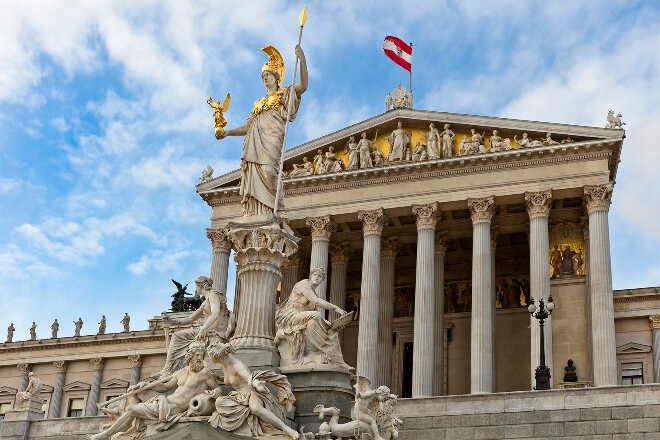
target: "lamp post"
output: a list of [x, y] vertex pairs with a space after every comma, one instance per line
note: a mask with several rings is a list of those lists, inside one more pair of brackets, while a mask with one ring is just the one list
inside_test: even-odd
[[539, 320], [540, 330], [540, 365], [536, 368], [535, 373], [536, 386], [533, 388], [536, 390], [547, 390], [551, 389], [550, 382], [551, 373], [545, 362], [544, 329], [544, 320], [548, 318], [552, 312], [555, 306], [553, 302], [552, 296], [549, 296], [547, 305], [544, 303], [543, 299], [539, 300], [539, 304], [538, 308], [534, 303], [534, 299], [531, 297], [528, 310], [533, 317]]

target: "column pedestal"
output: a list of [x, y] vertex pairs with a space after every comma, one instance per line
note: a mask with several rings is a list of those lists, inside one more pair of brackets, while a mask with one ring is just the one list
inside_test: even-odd
[[286, 258], [296, 252], [299, 239], [295, 237], [284, 219], [271, 214], [263, 216], [251, 216], [229, 223], [228, 228], [235, 252], [235, 259], [237, 263], [237, 288], [236, 295], [239, 299], [239, 304], [235, 332], [230, 342], [235, 349], [238, 357], [250, 367], [274, 367], [279, 365], [279, 355], [274, 343], [274, 321], [277, 287], [281, 279], [280, 269]]

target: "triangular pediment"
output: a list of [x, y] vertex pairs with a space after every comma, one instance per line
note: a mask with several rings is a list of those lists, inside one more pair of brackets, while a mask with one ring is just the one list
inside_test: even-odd
[[90, 384], [79, 381], [75, 381], [63, 387], [64, 392], [65, 391], [77, 391], [88, 390], [92, 387], [91, 386]]
[[17, 393], [17, 390], [18, 389], [7, 386], [0, 386], [0, 396], [13, 395]]
[[42, 384], [41, 387], [40, 393], [43, 394], [49, 394], [53, 392], [54, 388], [55, 387], [46, 384]]
[[124, 389], [128, 388], [130, 382], [116, 378], [113, 378], [101, 383], [100, 387], [103, 389], [112, 388], [120, 388]]
[[628, 354], [643, 353], [647, 353], [651, 351], [651, 346], [646, 345], [632, 342], [617, 347], [617, 354]]
[[[422, 110], [396, 109], [315, 139], [287, 150], [284, 156], [284, 166], [285, 176], [291, 173], [294, 164], [301, 166], [305, 157], [311, 162], [320, 150], [324, 155], [332, 145], [337, 158], [341, 160], [341, 171], [318, 174], [318, 167], [315, 168], [314, 174], [285, 179], [285, 187], [298, 187], [297, 181], [304, 181], [307, 186], [323, 181], [351, 178], [367, 178], [372, 173], [413, 171], [421, 167], [456, 167], [475, 160], [514, 160], [522, 155], [538, 154], [542, 151], [551, 150], [549, 154], [590, 148], [594, 145], [608, 144], [615, 149], [611, 167], [611, 181], [615, 177], [621, 143], [625, 135], [624, 130], [500, 118], [457, 114]], [[431, 122], [442, 133], [445, 124], [449, 124], [453, 134], [453, 156], [449, 158], [423, 159], [411, 157], [401, 161], [388, 161], [391, 146], [387, 139], [399, 122], [410, 135], [409, 150], [414, 150], [417, 140], [424, 146]], [[373, 144], [374, 150], [379, 149], [385, 156], [383, 166], [366, 169], [346, 170], [349, 159], [348, 144], [351, 137], [358, 141], [363, 132]], [[218, 192], [236, 192], [240, 181], [240, 170], [236, 170], [196, 186], [198, 193], [207, 200], [210, 194]], [[461, 142], [465, 139], [469, 141], [473, 130], [484, 138], [482, 152], [465, 154]], [[502, 141], [508, 141], [502, 149], [493, 149], [491, 141], [495, 129]], [[525, 132], [531, 142], [538, 141], [534, 147], [521, 147], [520, 140]], [[551, 134], [551, 141], [541, 144], [547, 134]]]

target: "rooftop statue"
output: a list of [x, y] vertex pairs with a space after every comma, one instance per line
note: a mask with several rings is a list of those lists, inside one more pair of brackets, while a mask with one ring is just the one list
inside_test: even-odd
[[[280, 306], [275, 315], [276, 327], [276, 341], [281, 353], [283, 349], [282, 342], [287, 341], [291, 352], [290, 358], [293, 365], [310, 365], [331, 364], [348, 370], [353, 369], [344, 360], [337, 332], [318, 310], [319, 308], [334, 311], [343, 316], [347, 313], [339, 307], [320, 298], [316, 295], [315, 290], [325, 278], [324, 270], [320, 268], [315, 268], [311, 270], [309, 279], [305, 279], [295, 284], [290, 295]], [[283, 356], [283, 363], [287, 356]]]
[[105, 335], [107, 323], [105, 315], [102, 315], [102, 317], [99, 323], [98, 322], [99, 326], [98, 333], [100, 335]]
[[[294, 86], [282, 87], [285, 71], [284, 61], [279, 51], [271, 45], [262, 49], [269, 57], [268, 62], [263, 66], [261, 75], [266, 91], [266, 96], [256, 101], [246, 124], [236, 128], [217, 133], [222, 140], [227, 136], [244, 136], [243, 149], [241, 160], [241, 174], [240, 193], [244, 216], [274, 213], [281, 154], [285, 138], [285, 132], [288, 113], [290, 122], [296, 118], [302, 94], [306, 91], [308, 84], [308, 75], [305, 54], [298, 44], [295, 49], [295, 54], [300, 63], [300, 81]], [[278, 209], [282, 209], [281, 200]]]
[[73, 321], [73, 322], [75, 326], [74, 335], [75, 337], [79, 337], [80, 335], [83, 324], [81, 317], [78, 317], [80, 318], [76, 321]]
[[186, 296], [192, 295], [186, 291], [188, 285], [183, 286], [182, 284], [172, 279], [172, 283], [177, 287], [177, 292], [171, 295], [173, 299], [171, 303], [171, 310], [174, 312], [180, 312], [197, 310], [201, 305], [203, 300], [196, 291], [195, 295], [191, 298], [186, 298]]
[[53, 323], [51, 325], [52, 334], [52, 338], [55, 339], [58, 337], [59, 323], [57, 319], [55, 319]]
[[607, 119], [607, 123], [605, 127], [607, 128], [622, 129], [622, 126], [625, 125], [625, 122], [622, 122], [622, 117], [621, 113], [618, 113], [615, 117], [613, 109], [608, 112]]
[[213, 178], [213, 174], [214, 170], [211, 166], [212, 165], [207, 165], [205, 169], [203, 170], [199, 179], [201, 183], [205, 183], [209, 181]]
[[35, 322], [33, 321], [32, 325], [30, 328], [30, 339], [32, 340], [36, 340], [37, 338], [36, 332], [37, 326]]
[[[119, 418], [109, 427], [94, 435], [90, 436], [90, 440], [105, 440], [118, 433], [125, 432], [138, 418], [159, 425], [157, 429], [166, 430], [177, 422], [185, 413], [192, 398], [207, 390], [215, 390], [218, 384], [217, 375], [204, 363], [205, 349], [202, 342], [191, 344], [186, 351], [186, 367], [149, 385], [142, 382], [120, 398], [127, 398], [143, 389], [148, 387], [161, 393], [146, 401], [127, 406]], [[164, 394], [172, 390], [171, 394]]]
[[15, 328], [13, 322], [12, 324], [11, 322], [9, 327], [8, 325], [6, 342], [11, 342], [13, 341], [13, 337], [15, 330]]
[[123, 326], [123, 332], [129, 332], [130, 330], [130, 317], [128, 313], [126, 312], [121, 322]]

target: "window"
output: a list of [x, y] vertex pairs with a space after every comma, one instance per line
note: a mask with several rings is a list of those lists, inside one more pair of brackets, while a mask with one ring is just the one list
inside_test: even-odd
[[69, 400], [69, 405], [67, 413], [67, 417], [82, 417], [83, 413], [84, 403], [84, 399], [80, 398], [74, 398]]
[[12, 407], [12, 403], [0, 403], [0, 421], [4, 419], [5, 415]]
[[625, 385], [639, 384], [643, 384], [643, 362], [631, 362], [627, 363], [621, 363], [622, 379], [622, 384]]

